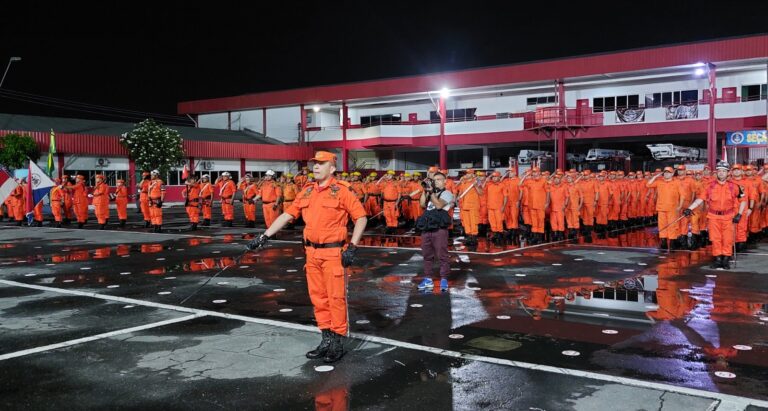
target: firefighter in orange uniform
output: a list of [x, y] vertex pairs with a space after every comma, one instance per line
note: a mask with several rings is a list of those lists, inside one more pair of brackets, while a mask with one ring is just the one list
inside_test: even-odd
[[94, 212], [101, 230], [105, 229], [109, 216], [109, 186], [105, 181], [105, 177], [102, 173], [95, 176], [96, 183], [92, 193], [89, 197], [92, 197], [92, 203], [94, 207]]
[[[680, 186], [680, 192], [683, 197], [683, 205], [690, 204], [695, 198], [696, 192], [695, 188], [696, 182], [692, 177], [687, 174], [686, 165], [679, 165], [676, 167], [677, 171], [677, 175], [676, 179]], [[680, 220], [677, 240], [681, 247], [687, 248], [689, 227], [689, 223], [691, 223], [693, 216], [690, 218], [685, 218]]]
[[423, 190], [421, 176], [421, 172], [413, 172], [413, 179], [410, 184], [410, 190], [409, 194], [410, 198], [410, 214], [414, 222], [423, 214], [423, 208], [421, 207], [420, 200]]
[[[295, 199], [298, 192], [303, 186], [297, 186], [293, 181], [293, 177], [290, 173], [286, 173], [286, 181], [282, 187], [282, 193], [283, 197], [282, 208], [284, 210], [288, 209], [292, 204]], [[359, 178], [360, 173], [356, 172], [352, 174], [356, 174]]]
[[597, 174], [596, 194], [597, 206], [595, 212], [595, 221], [598, 233], [604, 236], [608, 227], [611, 206], [614, 193], [614, 188], [610, 182], [605, 179], [609, 174], [604, 171]]
[[80, 174], [76, 175], [76, 183], [68, 189], [72, 192], [73, 202], [73, 207], [78, 223], [78, 228], [83, 228], [87, 220], [88, 214], [88, 199], [87, 195], [88, 189], [85, 183], [85, 176]]
[[257, 199], [261, 199], [262, 203], [262, 210], [264, 215], [266, 227], [269, 228], [275, 220], [279, 214], [279, 208], [282, 201], [282, 192], [279, 186], [273, 181], [275, 174], [274, 170], [267, 170], [265, 174], [265, 179], [261, 185], [260, 189], [260, 193]]
[[397, 182], [392, 179], [395, 173], [393, 170], [388, 170], [384, 176], [376, 183], [381, 189], [383, 201], [383, 212], [386, 223], [386, 234], [393, 234], [398, 226], [398, 220], [399, 214], [398, 207], [398, 203], [400, 196], [400, 190]]
[[211, 221], [212, 217], [212, 210], [214, 198], [214, 186], [211, 184], [209, 175], [202, 175], [201, 177], [200, 190], [201, 206], [203, 218], [203, 222], [202, 226], [210, 226]]
[[128, 215], [127, 208], [129, 199], [128, 196], [128, 189], [125, 184], [125, 180], [119, 178], [116, 183], [116, 188], [113, 197], [116, 205], [116, 209], [118, 217], [120, 227], [124, 228], [127, 221]]
[[255, 228], [256, 220], [256, 199], [259, 194], [259, 190], [255, 181], [251, 175], [246, 175], [245, 179], [247, 183], [243, 190], [243, 206], [246, 222], [246, 227], [251, 228]]
[[743, 177], [743, 166], [739, 164], [735, 164], [731, 169], [732, 179], [730, 180], [742, 188], [744, 194], [744, 198], [747, 203], [747, 207], [744, 211], [745, 213], [738, 223], [736, 229], [736, 248], [737, 252], [741, 252], [746, 251], [746, 244], [748, 237], [749, 226], [748, 225], [751, 215], [757, 199], [757, 193], [753, 192], [752, 185]]
[[504, 211], [504, 222], [506, 231], [505, 234], [506, 238], [516, 243], [518, 238], [521, 191], [519, 184], [519, 180], [514, 169], [510, 167], [502, 181], [502, 183], [506, 186], [507, 198], [507, 204]]
[[406, 172], [402, 174], [401, 179], [398, 183], [400, 193], [399, 206], [398, 212], [405, 222], [405, 227], [411, 227], [413, 220], [411, 214], [411, 209], [410, 204], [411, 200], [410, 193], [410, 186], [412, 179], [411, 174]]
[[566, 226], [569, 230], [568, 235], [569, 240], [577, 238], [579, 227], [580, 229], [579, 217], [583, 204], [583, 199], [580, 186], [575, 182], [574, 178], [575, 170], [571, 170], [573, 171], [565, 175], [568, 200], [565, 213]]
[[221, 207], [223, 218], [222, 227], [232, 227], [234, 216], [234, 196], [236, 192], [236, 185], [231, 179], [231, 174], [228, 172], [223, 172], [216, 181], [214, 185], [219, 188], [219, 196], [221, 200]]
[[365, 184], [365, 195], [363, 203], [367, 216], [371, 218], [380, 214], [381, 212], [381, 189], [376, 180], [377, 174], [376, 172], [371, 172]]
[[158, 170], [153, 170], [151, 173], [151, 178], [148, 192], [151, 222], [155, 233], [160, 233], [163, 220], [162, 206], [164, 201], [165, 191], [164, 182], [160, 179]]
[[[648, 187], [655, 189], [657, 193], [656, 210], [658, 214], [658, 222], [660, 243], [659, 248], [664, 249], [672, 246], [668, 242], [676, 239], [680, 227], [673, 224], [679, 217], [680, 210], [683, 205], [683, 195], [681, 192], [679, 181], [673, 179], [674, 171], [673, 167], [665, 167], [662, 173], [654, 175], [647, 183]], [[663, 180], [657, 179], [663, 175]]]
[[701, 187], [696, 196], [696, 200], [683, 211], [686, 216], [692, 216], [695, 209], [703, 203], [707, 203], [709, 231], [709, 236], [712, 243], [712, 254], [714, 258], [712, 268], [730, 269], [729, 258], [733, 254], [734, 226], [744, 219], [743, 214], [747, 207], [747, 197], [742, 187], [728, 179], [729, 164], [722, 161], [717, 164], [716, 171], [716, 179], [707, 185]]
[[56, 185], [51, 189], [50, 196], [50, 200], [51, 210], [54, 217], [55, 227], [60, 229], [62, 224], [64, 211], [64, 196], [65, 190], [60, 178], [56, 178], [54, 181]]
[[541, 175], [538, 167], [533, 167], [527, 172], [526, 172], [520, 182], [520, 185], [526, 189], [526, 194], [528, 198], [528, 204], [530, 215], [532, 242], [536, 244], [544, 242], [545, 214], [547, 203], [547, 187], [548, 181]]
[[758, 238], [758, 233], [760, 233], [762, 229], [762, 210], [766, 194], [760, 177], [755, 173], [756, 169], [754, 165], [748, 165], [745, 172], [746, 176], [745, 178], [749, 183], [755, 201], [750, 215], [748, 225], [749, 227], [748, 242], [756, 242]]
[[142, 180], [140, 184], [138, 189], [139, 197], [139, 206], [144, 219], [145, 224], [145, 228], [150, 227], [151, 223], [151, 216], [148, 193], [149, 187], [151, 183], [150, 181], [151, 177], [149, 172], [142, 172]]
[[185, 182], [186, 185], [182, 195], [185, 200], [185, 210], [191, 224], [190, 230], [197, 230], [199, 222], [201, 202], [200, 195], [200, 186], [193, 176], [190, 175]]
[[552, 182], [547, 189], [547, 197], [546, 204], [550, 209], [551, 241], [561, 241], [565, 239], [565, 213], [569, 200], [569, 193], [568, 186], [562, 183], [562, 179], [563, 175], [555, 173]]
[[484, 191], [485, 202], [487, 205], [487, 219], [489, 222], [492, 235], [492, 241], [497, 245], [501, 245], [503, 237], [504, 225], [505, 218], [504, 214], [506, 209], [509, 196], [508, 191], [508, 185], [501, 181], [501, 173], [496, 171], [491, 174], [490, 181], [486, 184]]
[[480, 198], [483, 194], [482, 190], [478, 185], [476, 173], [473, 169], [468, 169], [458, 185], [456, 190], [459, 194], [457, 198], [460, 208], [460, 216], [461, 222], [466, 239], [465, 244], [470, 246], [474, 246], [478, 245], [477, 237], [480, 221]]
[[295, 183], [298, 188], [299, 189], [303, 188], [306, 183], [307, 183], [308, 179], [307, 173], [308, 171], [306, 167], [302, 167], [301, 171], [296, 175], [293, 179]]
[[68, 187], [72, 187], [74, 185], [70, 178], [70, 176], [66, 175], [62, 175], [62, 183], [63, 211], [64, 209], [63, 224], [65, 225], [69, 225], [74, 216], [73, 207], [73, 199], [72, 194]]
[[[270, 238], [291, 221], [302, 216], [306, 224], [304, 231], [304, 242], [306, 254], [306, 263], [305, 267], [310, 298], [314, 306], [315, 320], [322, 333], [322, 339], [317, 348], [307, 353], [307, 358], [313, 359], [322, 358], [325, 363], [332, 363], [341, 359], [344, 354], [344, 338], [348, 335], [347, 276], [345, 269], [354, 263], [357, 244], [365, 229], [367, 221], [363, 207], [346, 182], [337, 181], [333, 176], [337, 157], [332, 153], [319, 151], [312, 160], [316, 182], [303, 188], [290, 208], [280, 215], [266, 231], [248, 244], [249, 249], [263, 248]], [[347, 223], [350, 218], [355, 222], [351, 243], [344, 251], [348, 236]]]

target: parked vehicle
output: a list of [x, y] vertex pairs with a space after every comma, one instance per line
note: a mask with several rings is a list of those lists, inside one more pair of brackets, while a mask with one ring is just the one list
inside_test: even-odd
[[554, 153], [547, 151], [529, 150], [525, 149], [520, 151], [518, 155], [518, 164], [529, 164], [533, 160], [544, 158], [552, 158]]
[[616, 158], [627, 158], [632, 156], [631, 152], [624, 150], [602, 149], [590, 149], [586, 157], [586, 161], [594, 161], [611, 159]]
[[679, 146], [672, 144], [648, 144], [647, 146], [655, 160], [675, 159], [692, 160], [692, 161], [706, 159], [707, 157], [707, 149]]

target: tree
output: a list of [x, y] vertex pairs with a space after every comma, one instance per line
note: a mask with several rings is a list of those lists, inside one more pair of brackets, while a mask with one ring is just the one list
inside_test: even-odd
[[179, 164], [184, 156], [181, 136], [178, 131], [165, 127], [152, 119], [148, 119], [138, 124], [132, 131], [120, 137], [120, 143], [129, 151], [129, 155], [135, 162], [138, 169], [147, 171], [157, 169], [162, 177]]
[[40, 157], [40, 151], [36, 143], [33, 138], [27, 135], [23, 135], [11, 133], [0, 138], [0, 165], [13, 169], [26, 168], [28, 159], [35, 161]]

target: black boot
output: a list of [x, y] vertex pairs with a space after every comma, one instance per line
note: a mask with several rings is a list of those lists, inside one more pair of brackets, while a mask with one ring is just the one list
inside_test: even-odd
[[105, 230], [106, 228], [106, 224], [100, 224], [99, 226], [99, 230]]
[[155, 231], [156, 233], [160, 233], [162, 232], [161, 225], [156, 225], [155, 227]]
[[736, 243], [736, 251], [738, 252], [742, 252], [746, 251], [746, 243], [744, 242], [740, 242]]
[[71, 223], [71, 219], [67, 218], [64, 218], [63, 223], [65, 225], [70, 225]]
[[204, 219], [204, 220], [202, 225], [208, 227], [206, 226], [210, 226], [210, 219]]
[[84, 227], [84, 223], [82, 223], [78, 222], [78, 229], [82, 229]]
[[727, 270], [731, 268], [730, 265], [730, 261], [728, 257], [724, 256], [720, 256], [721, 260], [721, 262], [720, 267]]
[[315, 349], [310, 351], [306, 353], [306, 357], [310, 359], [315, 359], [325, 357], [328, 352], [331, 343], [332, 333], [329, 329], [323, 329], [322, 332], [322, 339], [319, 345]]
[[661, 238], [659, 245], [659, 249], [666, 249], [669, 247], [668, 240], [669, 239], [664, 238], [662, 240]]
[[126, 224], [126, 220], [120, 220], [119, 228], [120, 226], [120, 228], [124, 228]]
[[333, 363], [341, 359], [345, 353], [344, 348], [345, 337], [341, 335], [331, 332], [331, 340], [330, 345], [326, 354], [323, 360], [326, 363]]
[[36, 221], [36, 227], [41, 227], [43, 226], [43, 222], [41, 221]]
[[144, 220], [145, 224], [144, 228], [145, 226], [145, 228], [149, 228], [151, 224], [151, 222], [147, 220]]
[[191, 225], [191, 229], [192, 231], [196, 231], [197, 229], [198, 223], [192, 223]]
[[592, 235], [592, 227], [594, 226], [585, 226], [585, 233], [584, 237], [585, 243], [591, 243], [593, 242]]
[[711, 265], [710, 264], [710, 268], [716, 269], [721, 267], [723, 258], [723, 256], [715, 256]]
[[701, 235], [699, 234], [693, 234], [691, 238], [691, 250], [697, 250], [701, 245]]
[[60, 222], [56, 222], [55, 228], [60, 228], [62, 227], [62, 223]]

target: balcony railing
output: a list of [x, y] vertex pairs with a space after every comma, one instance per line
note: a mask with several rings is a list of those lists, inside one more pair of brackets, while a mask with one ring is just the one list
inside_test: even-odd
[[602, 113], [593, 113], [590, 107], [578, 108], [542, 107], [533, 112], [525, 112], [524, 117], [524, 129], [549, 128], [562, 128], [598, 126], [603, 125], [603, 117]]

